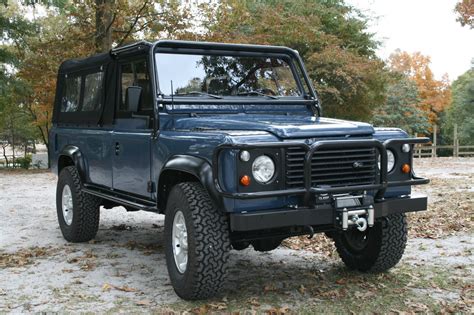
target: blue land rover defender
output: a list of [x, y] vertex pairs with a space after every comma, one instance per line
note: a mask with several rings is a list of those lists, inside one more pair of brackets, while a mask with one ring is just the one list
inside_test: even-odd
[[407, 239], [405, 212], [426, 210], [427, 197], [411, 195], [411, 186], [428, 183], [428, 179], [416, 177], [412, 169], [413, 144], [427, 142], [426, 138], [410, 138], [400, 129], [375, 128], [366, 123], [323, 118], [319, 101], [298, 52], [285, 47], [177, 41], [158, 41], [153, 43], [139, 42], [84, 59], [64, 61], [59, 70], [49, 151], [52, 168], [58, 175], [56, 204], [59, 223], [64, 239], [73, 242], [85, 242], [95, 237], [99, 227], [100, 208], [125, 207], [128, 211], [143, 210], [165, 214], [165, 244], [168, 273], [176, 293], [184, 299], [202, 299], [216, 294], [224, 282], [230, 249], [241, 250], [251, 246], [258, 251], [272, 251], [287, 237], [324, 232], [333, 239], [341, 259], [349, 268], [370, 272], [381, 272], [393, 267], [402, 257]]

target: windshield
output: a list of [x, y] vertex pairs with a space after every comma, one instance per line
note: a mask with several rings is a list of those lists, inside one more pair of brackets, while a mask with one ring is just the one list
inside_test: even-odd
[[241, 97], [251, 97], [274, 98], [293, 96], [300, 96], [301, 92], [296, 81], [291, 68], [286, 58], [273, 57], [205, 55], [157, 53], [156, 58], [157, 69], [161, 93], [178, 97], [205, 97], [220, 98], [228, 96]]

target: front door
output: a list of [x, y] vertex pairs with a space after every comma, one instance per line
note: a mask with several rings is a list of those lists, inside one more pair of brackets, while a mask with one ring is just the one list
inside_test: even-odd
[[[120, 85], [119, 89], [120, 93], [117, 99], [116, 115], [112, 137], [112, 144], [114, 148], [113, 169], [113, 188], [116, 190], [146, 197], [151, 197], [148, 187], [151, 171], [151, 142], [152, 132], [153, 106], [150, 80], [147, 61], [142, 59], [125, 62], [119, 65]], [[126, 99], [126, 91], [129, 86], [139, 86], [142, 90], [141, 100], [137, 110], [131, 110]]]

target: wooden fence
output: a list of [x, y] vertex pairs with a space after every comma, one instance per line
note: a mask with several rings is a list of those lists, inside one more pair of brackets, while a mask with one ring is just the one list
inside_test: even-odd
[[[437, 145], [437, 127], [435, 124], [433, 127], [433, 140], [431, 144], [423, 145], [416, 145], [414, 149], [414, 156], [419, 158], [424, 157], [430, 157], [434, 158], [438, 156], [439, 150], [445, 150], [452, 151], [452, 153], [448, 155], [455, 157], [461, 157], [474, 156], [474, 145], [460, 145], [459, 142], [457, 129], [457, 125], [455, 123], [453, 133], [453, 145]], [[446, 157], [446, 153], [442, 155]]]
[[[416, 145], [414, 149], [414, 157], [420, 158], [423, 157], [431, 157], [433, 158], [438, 157], [439, 152], [437, 151], [444, 149], [453, 151], [451, 152], [453, 153], [448, 156], [459, 157], [465, 157], [474, 156], [474, 145], [463, 145], [465, 146], [457, 145], [459, 146], [453, 145], [436, 145]], [[443, 156], [447, 156], [444, 153]]]

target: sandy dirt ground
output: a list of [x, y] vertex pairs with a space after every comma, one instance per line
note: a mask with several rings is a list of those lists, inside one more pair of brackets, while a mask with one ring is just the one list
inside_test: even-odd
[[[163, 215], [142, 212], [128, 212], [122, 207], [101, 211], [100, 229], [95, 240], [85, 244], [69, 244], [63, 239], [57, 223], [55, 204], [56, 176], [46, 172], [0, 172], [0, 312], [12, 313], [49, 311], [84, 312], [187, 312], [191, 313], [224, 312], [309, 313], [320, 312], [420, 312], [433, 311], [474, 312], [474, 240], [473, 236], [474, 158], [440, 158], [416, 160], [417, 173], [432, 178], [431, 185], [416, 188], [417, 192], [429, 194], [430, 200], [430, 212], [410, 214], [411, 231], [406, 251], [400, 264], [389, 272], [377, 276], [348, 271], [335, 254], [330, 241], [320, 236], [313, 239], [293, 238], [272, 252], [258, 253], [250, 249], [232, 252], [231, 266], [228, 281], [220, 296], [210, 301], [196, 302], [184, 302], [175, 295], [168, 278], [163, 250]], [[454, 216], [454, 221], [445, 216]]]

